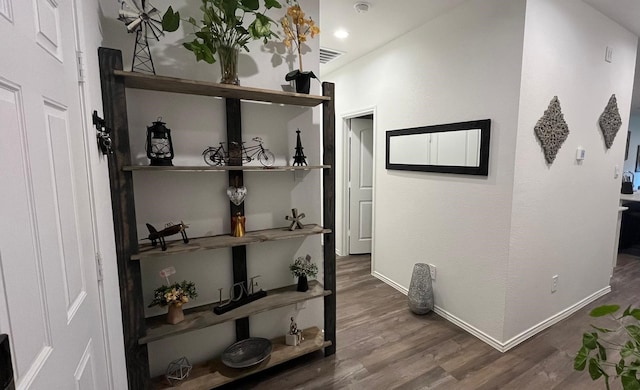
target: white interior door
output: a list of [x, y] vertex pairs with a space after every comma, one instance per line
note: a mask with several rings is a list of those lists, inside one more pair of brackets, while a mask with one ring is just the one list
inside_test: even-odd
[[84, 139], [79, 99], [78, 69], [76, 63], [76, 35], [72, 0], [0, 0], [0, 45], [2, 52], [0, 68], [0, 181], [2, 188], [0, 240], [0, 333], [7, 333], [10, 338], [15, 380], [18, 389], [105, 389], [108, 383], [98, 289]]
[[372, 215], [373, 209], [372, 205], [373, 185], [373, 119], [353, 118], [351, 122], [350, 153], [349, 202], [349, 254], [356, 254], [371, 253], [372, 229]]

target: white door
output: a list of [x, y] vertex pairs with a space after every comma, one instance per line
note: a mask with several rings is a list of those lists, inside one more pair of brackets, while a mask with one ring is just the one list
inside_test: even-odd
[[351, 122], [350, 153], [350, 198], [349, 203], [350, 207], [349, 218], [349, 254], [355, 254], [371, 253], [372, 225], [373, 159], [373, 119], [353, 118]]
[[17, 389], [105, 389], [108, 385], [95, 258], [84, 137], [80, 110], [78, 74], [76, 63], [76, 32], [72, 0], [0, 0], [0, 46], [2, 53], [0, 64], [0, 181], [2, 198], [0, 204], [0, 331], [10, 336], [15, 380]]

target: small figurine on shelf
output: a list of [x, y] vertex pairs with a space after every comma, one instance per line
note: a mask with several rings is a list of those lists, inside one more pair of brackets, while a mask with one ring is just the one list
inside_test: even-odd
[[174, 267], [169, 267], [164, 269], [160, 272], [160, 276], [165, 278], [167, 285], [162, 285], [154, 290], [154, 298], [148, 307], [159, 306], [168, 306], [167, 323], [172, 324], [176, 324], [184, 320], [184, 315], [182, 306], [198, 296], [194, 283], [186, 280], [180, 283], [170, 284], [168, 277], [176, 272]]
[[290, 265], [290, 270], [294, 276], [298, 277], [297, 291], [304, 292], [308, 290], [308, 281], [307, 277], [316, 277], [318, 272], [318, 268], [316, 264], [311, 262], [311, 256], [307, 254], [306, 257], [298, 257], [294, 262], [294, 264]]
[[243, 237], [245, 234], [245, 229], [246, 217], [242, 216], [240, 212], [238, 212], [235, 217], [234, 215], [231, 220], [231, 224], [232, 236], [235, 237]]
[[304, 155], [300, 137], [300, 131], [299, 128], [296, 132], [297, 134], [297, 138], [294, 159], [293, 166], [307, 166], [306, 156]]
[[166, 251], [167, 247], [165, 240], [165, 237], [180, 233], [182, 237], [185, 244], [189, 242], [185, 229], [189, 227], [182, 221], [178, 224], [174, 224], [170, 222], [166, 224], [164, 229], [158, 232], [155, 227], [148, 223], [146, 225], [149, 231], [149, 235], [147, 239], [151, 240], [151, 244], [155, 247], [159, 241], [162, 251]]
[[285, 345], [295, 346], [299, 345], [304, 339], [302, 334], [302, 330], [298, 330], [294, 317], [291, 317], [290, 329], [288, 333], [285, 337]]
[[298, 212], [297, 208], [293, 208], [292, 211], [292, 216], [285, 216], [286, 221], [291, 221], [291, 223], [288, 230], [292, 231], [296, 229], [296, 228], [303, 229], [304, 225], [301, 223], [301, 219], [305, 217], [305, 214], [303, 213], [298, 214]]
[[192, 370], [192, 366], [186, 357], [182, 357], [169, 363], [165, 373], [165, 377], [168, 383], [172, 386], [188, 378]]
[[163, 251], [167, 251], [167, 244], [164, 239], [165, 237], [180, 233], [182, 240], [185, 244], [189, 244], [189, 238], [185, 229], [190, 226], [185, 224], [184, 222], [180, 221], [177, 225], [172, 222], [168, 222], [163, 229], [159, 231], [155, 228], [149, 222], [147, 225], [147, 229], [149, 229], [149, 237], [146, 238], [151, 241], [151, 245], [156, 246], [160, 241], [160, 247]]

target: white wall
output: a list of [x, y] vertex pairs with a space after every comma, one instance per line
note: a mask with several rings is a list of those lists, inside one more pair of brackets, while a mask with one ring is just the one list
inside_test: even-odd
[[[336, 83], [336, 104], [337, 132], [342, 129], [342, 115], [376, 106], [374, 217], [375, 229], [373, 272], [403, 287], [408, 288], [414, 263], [426, 262], [437, 265], [437, 279], [434, 284], [435, 302], [438, 307], [497, 340], [502, 336], [510, 214], [524, 22], [525, 1], [468, 1], [450, 12], [399, 38], [324, 78]], [[492, 119], [491, 150], [488, 177], [393, 171], [385, 169], [385, 131], [411, 127], [483, 119]], [[343, 186], [337, 181], [337, 216], [345, 215], [341, 208]], [[339, 151], [336, 173], [344, 172]], [[342, 233], [338, 223], [337, 238]], [[343, 150], [340, 142], [335, 150]], [[335, 139], [342, 141], [340, 132]]]
[[[190, 237], [230, 233], [228, 202], [225, 192], [229, 181], [224, 173], [197, 174], [191, 173], [150, 174], [138, 173], [134, 174], [138, 238], [148, 236], [145, 222], [162, 227], [166, 222], [183, 220], [190, 226], [187, 232]], [[133, 164], [148, 164], [144, 151], [145, 128], [160, 115], [172, 131], [175, 154], [174, 165], [204, 165], [201, 154], [206, 147], [226, 140], [225, 105], [222, 99], [130, 90], [127, 99]], [[321, 223], [320, 171], [298, 174], [287, 172], [265, 174], [248, 172], [243, 176], [248, 192], [245, 208], [248, 231], [287, 225], [285, 217], [294, 206], [306, 214], [305, 223]], [[320, 108], [313, 109], [253, 103], [242, 103], [243, 140], [251, 144], [253, 136], [261, 136], [276, 156], [276, 165], [290, 165], [295, 152], [296, 128], [300, 127], [303, 145], [310, 165], [320, 164]], [[218, 301], [218, 287], [228, 289], [232, 281], [230, 248], [212, 251], [142, 260], [144, 303], [149, 304], [154, 289], [165, 281], [157, 275], [160, 270], [171, 264], [178, 270], [174, 282], [185, 279], [195, 281], [200, 297], [186, 307]], [[258, 281], [264, 290], [295, 283], [287, 267], [295, 257], [310, 254], [321, 268], [322, 256], [320, 236], [296, 239], [247, 246], [249, 276], [262, 275]], [[234, 323], [227, 323], [148, 344], [152, 376], [163, 372], [170, 361], [184, 355], [193, 363], [213, 358], [235, 341]], [[219, 64], [196, 63], [195, 57], [181, 46], [184, 36], [182, 27], [175, 33], [169, 33], [159, 42], [151, 42], [156, 74], [218, 82], [220, 77]], [[259, 40], [249, 44], [251, 52], [240, 55], [240, 85], [278, 90], [289, 87], [283, 77], [291, 68], [272, 50], [283, 50], [283, 45], [269, 44], [266, 49]], [[323, 300], [317, 298], [298, 314], [293, 306], [251, 317], [251, 335], [274, 338], [285, 333], [291, 316], [296, 316], [299, 327], [317, 326], [323, 328]], [[105, 29], [105, 46], [122, 49], [126, 71], [130, 68], [134, 38], [113, 15], [106, 15], [102, 22]], [[319, 74], [319, 39], [308, 40], [311, 51], [304, 55], [304, 67]], [[184, 17], [199, 16], [198, 1], [183, 0], [171, 3]], [[319, 12], [318, 0], [300, 1], [305, 12], [317, 20]], [[147, 316], [163, 314], [167, 309], [147, 309]], [[285, 9], [272, 11], [269, 15], [275, 19], [285, 14]], [[313, 83], [311, 93], [320, 94], [320, 83]]]
[[[509, 340], [529, 328], [571, 307], [586, 298], [608, 288], [615, 234], [620, 185], [620, 178], [614, 178], [614, 167], [623, 165], [636, 57], [637, 37], [581, 1], [528, 0], [527, 5], [515, 173], [505, 329], [504, 339]], [[570, 133], [552, 165], [547, 165], [533, 129], [554, 95], [559, 98]], [[623, 124], [611, 149], [607, 150], [597, 122], [610, 97], [615, 92]], [[581, 163], [576, 162], [575, 155], [578, 145], [586, 149], [586, 159]], [[614, 49], [613, 63], [605, 63], [604, 56], [606, 45]], [[559, 275], [558, 292], [551, 294], [551, 277]]]

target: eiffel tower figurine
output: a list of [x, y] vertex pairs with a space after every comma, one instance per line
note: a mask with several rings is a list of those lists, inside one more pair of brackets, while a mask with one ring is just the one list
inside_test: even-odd
[[301, 144], [300, 134], [300, 130], [299, 129], [296, 131], [297, 135], [297, 141], [295, 151], [293, 166], [307, 166], [306, 157], [303, 152], [303, 148]]

